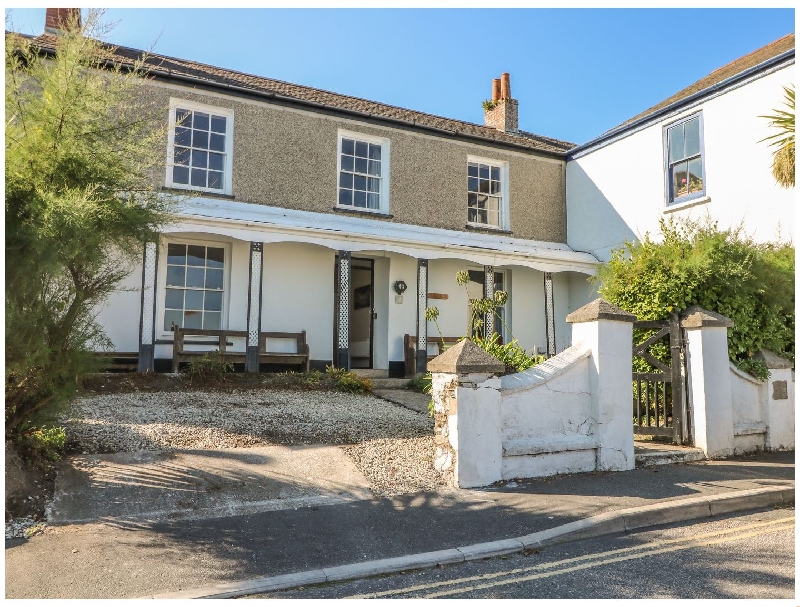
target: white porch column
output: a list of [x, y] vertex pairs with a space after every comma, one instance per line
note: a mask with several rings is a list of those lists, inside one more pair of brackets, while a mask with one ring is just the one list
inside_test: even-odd
[[416, 354], [416, 374], [425, 374], [427, 370], [427, 320], [425, 314], [428, 298], [428, 259], [418, 259], [417, 294], [417, 337], [416, 341], [417, 345]]
[[553, 287], [552, 274], [549, 272], [544, 272], [544, 279], [545, 304], [546, 326], [547, 348], [547, 358], [554, 356], [556, 353], [555, 328]]
[[597, 299], [566, 316], [567, 322], [572, 323], [572, 344], [585, 343], [591, 348], [589, 376], [592, 404], [597, 416], [597, 443], [596, 466], [598, 470], [627, 470], [635, 468], [632, 419], [632, 354], [633, 348], [632, 333], [635, 316], [601, 299]]
[[263, 242], [250, 242], [250, 258], [248, 291], [247, 336], [246, 356], [245, 367], [246, 372], [258, 372], [260, 359], [259, 354], [259, 336], [261, 329], [261, 314], [263, 262]]
[[144, 246], [143, 258], [142, 287], [140, 314], [139, 348], [137, 370], [140, 373], [154, 372], [155, 311], [155, 299], [157, 271], [157, 242], [146, 242]]
[[[493, 299], [495, 290], [494, 273], [494, 266], [484, 266], [484, 282], [483, 297], [486, 299]], [[489, 337], [494, 331], [494, 313], [490, 311], [486, 313], [484, 320], [484, 337]]]
[[351, 252], [339, 250], [338, 255], [338, 296], [337, 325], [337, 342], [335, 366], [346, 370], [350, 370], [349, 333], [350, 295], [351, 271]]
[[730, 370], [728, 353], [727, 328], [734, 325], [730, 319], [714, 312], [707, 311], [697, 306], [692, 306], [684, 312], [681, 324], [686, 332], [687, 372], [688, 396], [691, 407], [693, 433], [695, 446], [701, 448], [707, 457], [721, 457], [732, 455], [734, 438]]

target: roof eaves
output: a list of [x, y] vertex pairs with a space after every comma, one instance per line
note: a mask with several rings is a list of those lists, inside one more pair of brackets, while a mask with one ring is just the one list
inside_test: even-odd
[[622, 124], [585, 143], [568, 150], [567, 154], [567, 160], [573, 160], [576, 154], [580, 154], [591, 148], [595, 149], [605, 142], [617, 139], [626, 132], [637, 130], [646, 124], [671, 113], [684, 106], [690, 105], [705, 97], [709, 96], [723, 89], [727, 88], [760, 72], [769, 70], [794, 57], [796, 49], [792, 48], [761, 63], [745, 70], [717, 83], [634, 120]]
[[[503, 147], [508, 147], [558, 158], [563, 160], [566, 153], [574, 144], [522, 131], [519, 135], [506, 133], [477, 124], [415, 111], [400, 107], [305, 86], [261, 77], [234, 70], [204, 64], [188, 60], [151, 53], [129, 47], [103, 43], [107, 47], [113, 49], [120, 65], [130, 67], [137, 56], [148, 55], [149, 61], [143, 66], [148, 74], [161, 79], [182, 81], [196, 85], [220, 89], [244, 95], [272, 99], [283, 103], [311, 107], [338, 114], [344, 114], [375, 121], [392, 123], [436, 133], [483, 143], [490, 142]], [[434, 119], [463, 125], [468, 128], [487, 129], [485, 133], [470, 133], [465, 130], [453, 129], [433, 125], [417, 120], [409, 120], [394, 116], [383, 115], [283, 94], [254, 86], [245, 86], [219, 80], [227, 74], [255, 78], [356, 101], [372, 104], [391, 110], [416, 114]], [[197, 71], [206, 70], [206, 76], [191, 75], [168, 68], [160, 69], [152, 65], [160, 60], [161, 64], [168, 62], [190, 64], [197, 67]], [[34, 36], [6, 31], [7, 35], [14, 34], [30, 40], [49, 55], [55, 51], [47, 35]], [[213, 71], [219, 71], [225, 74], [215, 78]]]

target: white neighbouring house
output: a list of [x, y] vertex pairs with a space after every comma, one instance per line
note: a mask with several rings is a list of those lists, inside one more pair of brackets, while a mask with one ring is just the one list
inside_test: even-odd
[[761, 140], [774, 132], [762, 116], [772, 114], [774, 108], [783, 108], [784, 88], [794, 85], [794, 34], [790, 34], [717, 70], [678, 93], [606, 133], [567, 152], [568, 245], [575, 250], [589, 252], [601, 261], [608, 261], [611, 251], [627, 241], [642, 237], [645, 233], [658, 234], [660, 218], [686, 216], [697, 219], [707, 214], [724, 229], [743, 224], [745, 232], [760, 242], [779, 240], [793, 241], [795, 190], [782, 188], [775, 183], [771, 171], [773, 148]]

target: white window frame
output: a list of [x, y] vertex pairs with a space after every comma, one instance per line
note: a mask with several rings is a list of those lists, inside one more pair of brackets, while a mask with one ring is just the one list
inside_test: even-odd
[[[212, 193], [232, 196], [233, 129], [234, 125], [234, 110], [171, 97], [169, 108], [169, 123], [165, 183], [166, 187], [178, 189]], [[226, 116], [225, 149], [224, 188], [218, 189], [195, 186], [190, 184], [176, 183], [172, 180], [172, 171], [174, 158], [175, 112], [179, 108]]]
[[[343, 210], [377, 214], [389, 214], [390, 210], [389, 194], [390, 190], [390, 139], [364, 134], [339, 128], [337, 138], [336, 176], [334, 208]], [[373, 209], [339, 204], [339, 185], [341, 169], [342, 143], [343, 139], [352, 139], [381, 146], [381, 186], [379, 191], [380, 205], [379, 209]]]
[[[500, 169], [501, 185], [501, 193], [499, 209], [499, 225], [496, 226], [488, 223], [472, 222], [467, 219], [466, 226], [482, 229], [508, 231], [510, 230], [509, 203], [509, 163], [505, 161], [469, 155], [467, 158], [467, 164], [472, 163], [486, 164]], [[468, 216], [469, 203], [468, 198], [469, 189], [467, 188], [465, 199], [467, 203], [466, 207]]]
[[[704, 122], [702, 110], [684, 116], [667, 124], [662, 127], [664, 166], [665, 200], [667, 208], [679, 207], [685, 203], [699, 201], [708, 197], [708, 188], [706, 176], [706, 154], [704, 138]], [[672, 193], [672, 177], [670, 173], [669, 146], [669, 130], [694, 119], [698, 119], [699, 139], [699, 156], [701, 167], [703, 186], [701, 191], [673, 198]]]
[[176, 244], [197, 245], [224, 249], [225, 259], [223, 267], [223, 290], [221, 320], [221, 330], [226, 330], [229, 325], [228, 319], [229, 313], [232, 244], [229, 242], [199, 239], [195, 238], [184, 238], [177, 234], [167, 236], [163, 235], [160, 239], [158, 258], [156, 304], [157, 339], [172, 341], [175, 333], [164, 329], [166, 289], [167, 253], [169, 244]]

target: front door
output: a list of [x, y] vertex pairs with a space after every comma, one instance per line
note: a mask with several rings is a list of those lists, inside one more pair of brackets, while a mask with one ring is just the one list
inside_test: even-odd
[[[374, 260], [352, 257], [351, 264], [349, 296], [350, 300], [348, 326], [350, 368], [372, 369], [373, 365], [373, 339], [375, 311], [374, 306]], [[335, 271], [335, 304], [334, 325], [338, 315], [339, 273]], [[334, 343], [336, 343], [337, 328], [334, 326]], [[338, 256], [334, 267], [338, 269]]]
[[353, 258], [351, 268], [351, 281], [349, 333], [351, 364], [351, 368], [373, 368], [373, 338], [374, 300], [374, 275], [373, 260]]

